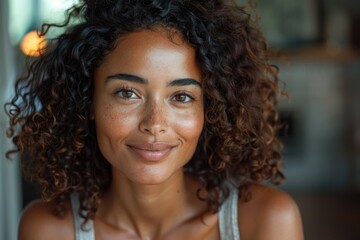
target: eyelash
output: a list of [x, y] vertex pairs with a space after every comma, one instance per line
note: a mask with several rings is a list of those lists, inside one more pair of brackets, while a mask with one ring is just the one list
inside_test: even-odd
[[129, 97], [121, 96], [122, 93], [127, 93], [127, 94], [131, 93], [131, 95], [135, 95], [137, 99], [138, 98], [140, 97], [138, 95], [132, 87], [123, 87], [121, 88], [116, 90], [114, 93], [117, 97], [127, 100], [134, 99], [133, 97]]
[[[187, 93], [185, 92], [181, 92], [176, 94], [172, 97], [173, 101], [175, 101], [181, 104], [186, 104], [193, 101], [194, 99], [195, 101], [194, 97], [193, 97]], [[180, 101], [175, 99], [176, 97], [180, 97], [179, 96], [187, 98], [189, 98], [189, 100], [185, 101]]]

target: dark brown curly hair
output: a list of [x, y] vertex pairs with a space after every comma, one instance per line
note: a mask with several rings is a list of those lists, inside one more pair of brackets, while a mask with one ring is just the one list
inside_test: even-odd
[[[55, 200], [57, 204], [56, 212], [60, 215], [65, 212], [65, 203], [70, 194], [75, 191], [79, 193], [85, 220], [92, 219], [96, 212], [102, 191], [108, 187], [111, 180], [110, 166], [99, 151], [90, 110], [93, 94], [93, 79], [94, 71], [101, 63], [104, 57], [114, 49], [119, 36], [135, 31], [154, 28], [160, 26], [180, 32], [191, 46], [195, 48], [203, 76], [203, 85], [205, 108], [205, 123], [195, 154], [183, 169], [204, 182], [205, 197], [198, 192], [198, 197], [208, 203], [210, 209], [216, 211], [228, 195], [228, 184], [230, 183], [240, 188], [240, 196], [247, 200], [249, 193], [247, 187], [250, 182], [261, 182], [266, 181], [278, 184], [285, 178], [280, 169], [280, 156], [279, 151], [281, 144], [277, 137], [278, 125], [278, 115], [275, 106], [282, 92], [278, 85], [278, 68], [269, 62], [269, 47], [257, 25], [257, 21], [245, 6], [238, 6], [233, 2], [222, 0], [84, 0], [69, 10], [67, 20], [62, 24], [47, 24], [43, 26], [42, 34], [46, 34], [50, 27], [68, 27], [65, 32], [48, 43], [41, 55], [29, 64], [26, 75], [18, 79], [15, 87], [16, 93], [12, 101], [4, 106], [10, 118], [9, 135], [17, 148], [7, 154], [19, 152], [24, 156], [21, 161], [24, 172], [42, 185], [42, 198], [47, 201]], [[68, 24], [74, 19], [78, 20], [76, 24]]]

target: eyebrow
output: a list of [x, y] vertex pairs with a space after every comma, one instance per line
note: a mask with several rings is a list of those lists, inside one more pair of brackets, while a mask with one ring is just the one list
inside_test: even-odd
[[170, 86], [179, 86], [194, 85], [199, 87], [203, 87], [202, 86], [200, 82], [195, 80], [196, 79], [188, 78], [180, 78], [182, 79], [178, 79], [170, 81], [167, 85]]
[[[116, 73], [118, 74], [111, 75], [107, 77], [106, 76], [106, 81], [112, 80], [116, 80], [116, 79], [120, 80], [124, 80], [128, 81], [133, 82], [144, 84], [148, 84], [149, 82], [148, 80], [141, 77], [130, 74], [120, 73]], [[169, 86], [178, 86], [195, 85], [199, 87], [202, 87], [201, 83], [198, 81], [192, 78], [179, 78], [181, 79], [176, 79], [171, 81], [166, 85]]]
[[116, 73], [118, 74], [111, 75], [107, 77], [106, 76], [106, 81], [112, 80], [116, 80], [116, 79], [120, 80], [124, 80], [134, 82], [145, 84], [149, 83], [148, 82], [147, 80], [141, 77], [129, 74], [120, 73]]

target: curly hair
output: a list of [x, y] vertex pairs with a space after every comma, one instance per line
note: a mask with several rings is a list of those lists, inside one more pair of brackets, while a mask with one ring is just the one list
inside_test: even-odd
[[[196, 151], [184, 169], [204, 183], [205, 197], [198, 191], [198, 198], [208, 203], [209, 209], [217, 211], [228, 194], [228, 182], [240, 187], [240, 198], [249, 199], [248, 183], [268, 181], [278, 185], [284, 178], [280, 166], [281, 160], [280, 153], [281, 143], [277, 137], [279, 126], [278, 114], [275, 107], [282, 92], [279, 86], [278, 71], [277, 67], [271, 63], [268, 43], [257, 26], [257, 21], [248, 11], [247, 7], [223, 0], [85, 0], [69, 9], [67, 20], [62, 24], [47, 24], [43, 26], [42, 34], [46, 34], [50, 27], [68, 27], [64, 33], [50, 41], [40, 56], [29, 65], [26, 76], [19, 78], [16, 83], [16, 93], [12, 101], [6, 104], [6, 111], [10, 118], [8, 136], [12, 138], [16, 148], [7, 155], [17, 152], [28, 155], [21, 160], [24, 172], [42, 185], [42, 198], [47, 201], [53, 200], [57, 202], [56, 212], [59, 216], [65, 212], [65, 201], [74, 190], [80, 194], [81, 208], [85, 221], [94, 218], [102, 191], [110, 185], [111, 177], [110, 166], [99, 151], [90, 110], [93, 92], [94, 71], [101, 63], [104, 57], [115, 48], [118, 38], [131, 32], [158, 27], [175, 30], [183, 35], [188, 43], [196, 50], [197, 57], [203, 76], [203, 81], [205, 122]], [[74, 19], [79, 20], [75, 25], [68, 24]]]

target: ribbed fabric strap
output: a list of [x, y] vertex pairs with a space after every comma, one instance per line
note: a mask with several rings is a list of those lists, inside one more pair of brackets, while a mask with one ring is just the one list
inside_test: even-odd
[[78, 212], [79, 210], [79, 202], [78, 195], [74, 193], [71, 196], [71, 200], [72, 210], [74, 218], [75, 236], [75, 240], [95, 240], [94, 228], [92, 220], [89, 220], [84, 229], [83, 231], [81, 227], [83, 220], [80, 216]]
[[238, 225], [238, 192], [236, 188], [230, 188], [230, 194], [229, 196], [222, 205], [219, 212], [219, 222], [220, 234], [221, 240], [240, 240], [240, 237]]

